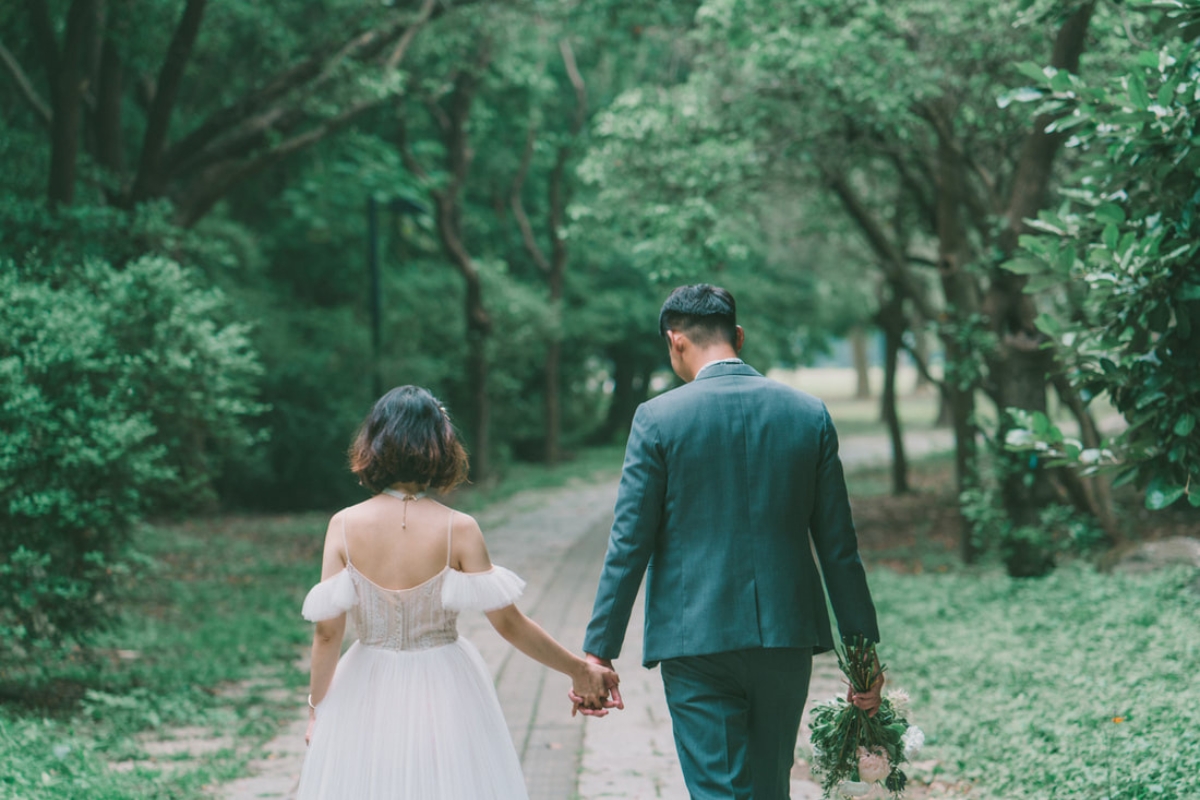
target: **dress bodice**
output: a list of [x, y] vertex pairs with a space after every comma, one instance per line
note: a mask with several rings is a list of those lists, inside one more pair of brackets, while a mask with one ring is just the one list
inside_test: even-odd
[[455, 641], [458, 637], [456, 623], [458, 611], [445, 608], [442, 601], [442, 591], [449, 567], [418, 586], [402, 590], [389, 590], [375, 584], [350, 565], [346, 568], [356, 588], [357, 602], [349, 610], [359, 641], [364, 645], [392, 650], [418, 650], [441, 646]]
[[[509, 570], [496, 566], [485, 572], [464, 573], [450, 567], [453, 511], [447, 523], [447, 565], [436, 575], [419, 585], [405, 589], [387, 589], [375, 583], [358, 571], [351, 559], [345, 531], [345, 515], [341, 519], [346, 561], [345, 569], [312, 587], [305, 599], [301, 615], [311, 621], [328, 620], [349, 611], [359, 640], [363, 645], [391, 650], [423, 650], [454, 643], [458, 637], [456, 623], [459, 611], [470, 609], [490, 611], [512, 604], [522, 593], [526, 583]], [[385, 488], [385, 492], [410, 501], [414, 499]]]
[[302, 615], [310, 621], [328, 620], [347, 612], [353, 621], [357, 635], [363, 645], [394, 650], [419, 650], [437, 647], [454, 642], [458, 637], [456, 623], [459, 612], [466, 610], [492, 611], [511, 604], [522, 594], [525, 584], [517, 575], [498, 565], [485, 572], [464, 573], [448, 566], [428, 581], [409, 589], [388, 590], [370, 581], [350, 563], [342, 571], [313, 587], [305, 598]]

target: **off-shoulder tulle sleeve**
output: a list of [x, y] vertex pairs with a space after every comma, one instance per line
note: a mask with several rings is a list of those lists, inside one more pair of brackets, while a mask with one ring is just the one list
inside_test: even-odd
[[491, 611], [510, 605], [522, 595], [526, 582], [506, 568], [494, 565], [488, 572], [472, 573], [464, 573], [454, 569], [448, 571], [442, 590], [442, 605], [448, 609], [456, 611], [472, 610]]
[[301, 613], [305, 619], [316, 622], [334, 618], [348, 610], [356, 604], [357, 596], [354, 584], [348, 570], [344, 570], [312, 587], [305, 598]]

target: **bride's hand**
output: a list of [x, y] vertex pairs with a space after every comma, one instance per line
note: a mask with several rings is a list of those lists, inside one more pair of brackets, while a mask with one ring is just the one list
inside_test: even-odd
[[305, 740], [306, 746], [310, 744], [313, 734], [316, 719], [315, 714], [310, 708], [310, 714], [305, 736]]
[[586, 715], [604, 716], [610, 708], [624, 708], [619, 689], [619, 676], [611, 667], [611, 662], [604, 662], [589, 656], [573, 676], [573, 686], [569, 696], [573, 704], [572, 716], [581, 711]]

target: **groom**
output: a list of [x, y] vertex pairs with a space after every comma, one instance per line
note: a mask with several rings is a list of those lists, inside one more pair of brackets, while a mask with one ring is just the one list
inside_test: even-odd
[[[738, 358], [744, 339], [733, 296], [723, 288], [702, 284], [677, 288], [661, 307], [660, 332], [667, 342], [673, 371], [687, 384], [640, 405], [632, 423], [606, 559], [584, 645], [588, 658], [608, 666], [619, 655], [641, 578], [646, 575], [644, 662], [648, 668], [659, 663], [683, 774], [692, 800], [787, 800], [789, 777], [814, 654], [834, 646], [825, 597], [826, 590], [843, 637], [857, 635], [879, 641], [875, 612], [858, 552], [833, 424], [821, 401], [763, 376]], [[851, 702], [872, 712], [879, 704], [880, 682], [867, 693], [850, 695]], [[615, 688], [610, 707], [621, 702]]]

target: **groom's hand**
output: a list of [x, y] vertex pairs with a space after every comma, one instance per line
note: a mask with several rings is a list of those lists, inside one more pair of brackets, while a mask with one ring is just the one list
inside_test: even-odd
[[847, 693], [847, 702], [867, 712], [872, 718], [877, 713], [882, 701], [882, 689], [884, 685], [884, 677], [882, 671], [867, 692], [855, 692], [851, 686]]
[[607, 715], [610, 708], [617, 708], [623, 710], [624, 706], [619, 687], [619, 677], [613, 669], [612, 661], [608, 659], [603, 659], [591, 654], [585, 654], [585, 660], [589, 663], [605, 668], [609, 671], [605, 678], [605, 685], [609, 695], [598, 708], [586, 706], [584, 700], [575, 693], [573, 689], [568, 691], [568, 696], [572, 703], [572, 716], [581, 713], [586, 716], [602, 717]]

